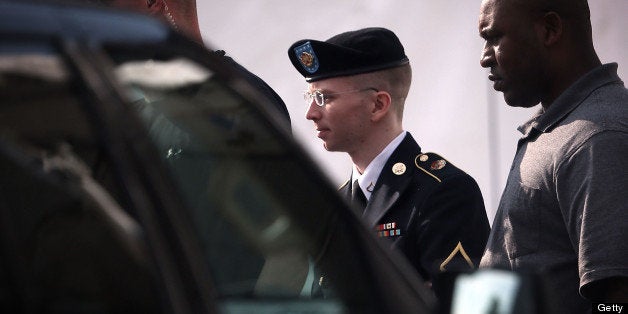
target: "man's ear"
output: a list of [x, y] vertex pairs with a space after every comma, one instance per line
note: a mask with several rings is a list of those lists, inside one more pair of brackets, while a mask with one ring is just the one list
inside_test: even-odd
[[563, 32], [563, 23], [562, 19], [558, 13], [552, 11], [545, 13], [541, 20], [542, 25], [540, 30], [542, 38], [541, 38], [545, 46], [551, 46], [555, 44], [562, 38]]
[[378, 91], [374, 96], [374, 105], [371, 112], [372, 115], [371, 119], [373, 122], [381, 120], [391, 109], [392, 103], [392, 99], [391, 95], [387, 92], [383, 91]]
[[163, 14], [165, 11], [165, 7], [166, 5], [164, 0], [146, 0], [147, 7], [148, 11], [149, 14], [154, 15]]

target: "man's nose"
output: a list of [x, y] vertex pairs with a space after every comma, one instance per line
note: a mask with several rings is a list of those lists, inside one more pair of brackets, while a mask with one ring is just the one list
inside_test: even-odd
[[485, 46], [482, 52], [480, 60], [480, 65], [485, 68], [491, 67], [493, 65], [494, 61], [494, 55], [493, 50], [492, 48], [485, 45]]
[[320, 111], [321, 107], [320, 107], [312, 100], [310, 103], [308, 108], [306, 112], [306, 119], [309, 120], [316, 120], [320, 119], [321, 114]]

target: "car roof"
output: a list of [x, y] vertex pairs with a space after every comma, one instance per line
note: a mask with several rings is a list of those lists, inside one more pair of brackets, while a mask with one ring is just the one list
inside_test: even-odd
[[136, 13], [93, 6], [73, 4], [68, 2], [46, 1], [0, 0], [0, 36], [50, 36], [76, 39], [88, 41], [95, 44], [114, 42], [152, 43], [166, 40], [173, 32], [166, 24], [152, 17]]

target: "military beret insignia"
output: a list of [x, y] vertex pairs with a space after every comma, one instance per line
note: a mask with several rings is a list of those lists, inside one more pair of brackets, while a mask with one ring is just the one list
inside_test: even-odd
[[303, 44], [294, 48], [294, 52], [296, 56], [300, 63], [307, 72], [312, 73], [316, 72], [319, 67], [319, 62], [311, 44], [309, 40]]

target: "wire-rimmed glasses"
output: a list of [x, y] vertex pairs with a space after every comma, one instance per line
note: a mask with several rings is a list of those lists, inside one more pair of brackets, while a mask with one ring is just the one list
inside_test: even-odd
[[324, 93], [320, 90], [308, 91], [304, 91], [303, 96], [305, 101], [308, 106], [314, 101], [317, 105], [321, 107], [325, 106], [325, 101], [331, 96], [353, 93], [362, 92], [371, 90], [376, 92], [380, 91], [378, 89], [371, 87], [367, 88], [340, 92], [330, 93]]

